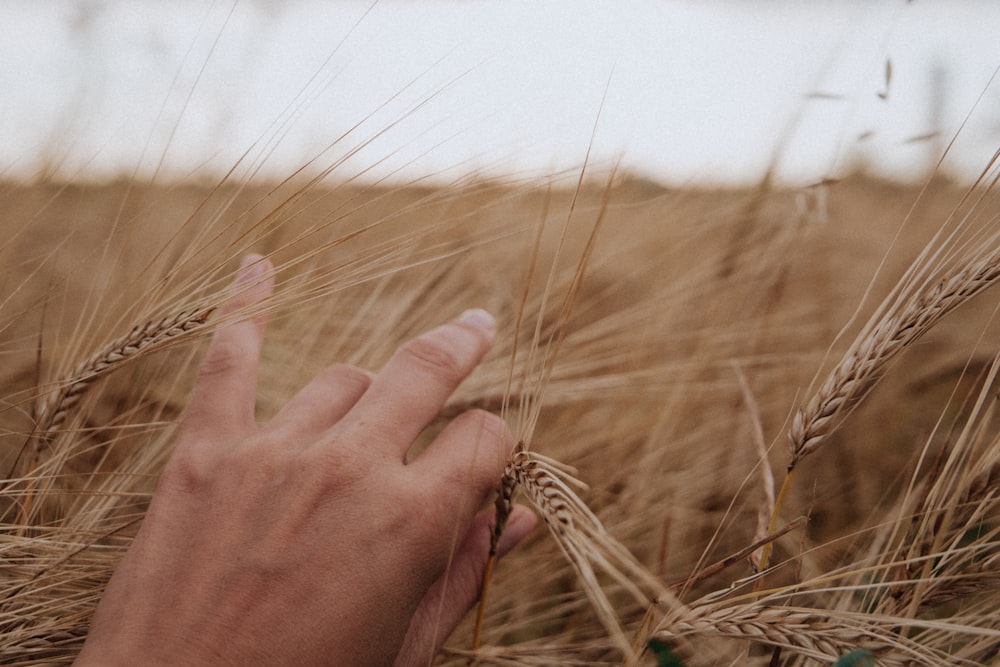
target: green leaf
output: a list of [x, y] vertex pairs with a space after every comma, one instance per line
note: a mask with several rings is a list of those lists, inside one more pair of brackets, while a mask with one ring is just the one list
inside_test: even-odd
[[868, 651], [864, 649], [856, 649], [842, 656], [834, 663], [834, 667], [875, 667], [876, 664], [874, 656]]
[[652, 638], [647, 641], [647, 646], [657, 661], [657, 667], [684, 667], [683, 663], [673, 652], [667, 644], [655, 638]]

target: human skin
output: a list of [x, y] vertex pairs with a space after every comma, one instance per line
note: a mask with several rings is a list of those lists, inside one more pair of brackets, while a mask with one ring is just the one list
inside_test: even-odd
[[[76, 665], [270, 665], [426, 665], [477, 598], [488, 551], [492, 512], [476, 513], [496, 483], [513, 442], [504, 421], [488, 412], [472, 410], [456, 418], [412, 461], [405, 460], [408, 449], [494, 342], [495, 322], [485, 311], [474, 310], [403, 345], [377, 375], [341, 364], [325, 368], [269, 422], [258, 426], [254, 412], [258, 361], [266, 325], [263, 316], [220, 327], [210, 343], [172, 455], [162, 475], [140, 530], [109, 582]], [[273, 288], [273, 267], [258, 255], [245, 259], [222, 315], [231, 315], [269, 298]], [[500, 554], [510, 551], [534, 526], [537, 518], [524, 507], [515, 507], [499, 546]]]

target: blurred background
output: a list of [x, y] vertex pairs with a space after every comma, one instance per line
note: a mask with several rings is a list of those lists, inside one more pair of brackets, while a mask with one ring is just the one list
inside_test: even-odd
[[619, 163], [627, 170], [667, 185], [746, 185], [771, 170], [783, 183], [805, 185], [859, 171], [908, 182], [925, 178], [957, 134], [942, 173], [961, 180], [976, 176], [1000, 143], [1000, 84], [990, 84], [1000, 60], [1000, 2], [974, 0], [821, 2], [715, 0], [710, 2], [636, 1], [418, 0], [373, 2], [153, 0], [1, 0], [0, 10], [0, 179], [30, 180], [46, 177], [89, 180], [217, 178], [236, 165], [237, 175], [279, 178], [302, 166], [315, 170], [333, 165], [341, 178], [449, 181], [468, 175], [525, 179], [578, 167], [587, 157], [598, 166]]

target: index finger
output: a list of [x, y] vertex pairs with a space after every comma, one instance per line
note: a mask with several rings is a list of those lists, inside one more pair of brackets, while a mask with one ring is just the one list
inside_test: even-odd
[[[255, 427], [255, 404], [258, 363], [266, 325], [266, 317], [258, 316], [224, 324], [213, 336], [199, 370], [198, 377], [184, 422], [185, 429], [205, 434], [212, 433], [227, 435], [244, 432]], [[220, 310], [220, 316], [232, 316], [269, 298], [273, 291], [274, 281], [273, 265], [261, 255], [248, 255], [242, 262], [229, 296]]]

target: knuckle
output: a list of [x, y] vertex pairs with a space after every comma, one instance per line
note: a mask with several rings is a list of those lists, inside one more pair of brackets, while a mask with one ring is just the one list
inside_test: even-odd
[[247, 366], [253, 362], [252, 353], [244, 346], [232, 341], [216, 340], [209, 349], [199, 368], [199, 378], [210, 378], [224, 377]]
[[164, 491], [171, 494], [194, 495], [208, 486], [212, 478], [211, 469], [204, 457], [194, 456], [188, 452], [183, 454], [179, 452], [172, 457], [162, 473], [159, 481], [157, 493]]
[[317, 486], [322, 489], [325, 494], [338, 495], [348, 490], [368, 487], [372, 478], [376, 477], [375, 470], [378, 464], [362, 446], [355, 445], [349, 437], [341, 436], [312, 448], [302, 456], [307, 475], [315, 478]]
[[323, 381], [339, 388], [345, 389], [355, 395], [361, 395], [367, 390], [371, 383], [371, 377], [369, 373], [357, 367], [345, 364], [334, 364], [321, 371]]
[[473, 409], [465, 413], [458, 418], [462, 421], [461, 427], [476, 435], [476, 439], [480, 446], [486, 445], [491, 446], [506, 456], [513, 444], [513, 436], [505, 420], [493, 413], [480, 409]]
[[513, 438], [506, 421], [499, 416], [491, 412], [477, 408], [467, 412], [468, 417], [485, 436], [493, 439], [502, 443], [509, 443]]
[[425, 335], [409, 341], [400, 348], [400, 353], [406, 358], [424, 370], [439, 378], [452, 382], [459, 380], [463, 377], [466, 371], [464, 361], [458, 353], [453, 345], [448, 345], [448, 341], [439, 336]]
[[448, 514], [447, 508], [478, 506], [499, 480], [512, 446], [512, 438], [505, 422], [497, 416], [485, 411], [471, 410], [456, 418], [439, 437], [441, 441], [436, 451], [428, 456], [435, 457], [428, 467], [429, 475], [423, 479], [421, 506], [428, 508], [434, 513]]
[[472, 460], [472, 466], [463, 466], [454, 472], [463, 476], [465, 485], [470, 487], [477, 492], [492, 487], [502, 473], [505, 462], [513, 446], [513, 437], [505, 421], [493, 413], [478, 409], [468, 411], [458, 418], [455, 426], [461, 429], [463, 437], [475, 445], [469, 449]]

